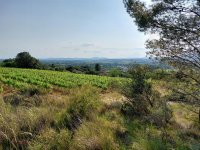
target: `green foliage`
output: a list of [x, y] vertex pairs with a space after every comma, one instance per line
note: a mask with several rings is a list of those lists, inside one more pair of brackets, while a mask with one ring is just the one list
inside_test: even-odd
[[154, 91], [153, 91], [151, 83], [147, 81], [147, 77], [148, 67], [144, 66], [134, 66], [134, 67], [129, 70], [131, 71], [129, 71], [132, 76], [132, 82], [131, 82], [124, 87], [124, 95], [128, 98], [128, 102], [126, 102], [122, 110], [124, 111], [124, 113], [131, 115], [136, 115], [140, 116], [141, 115], [145, 115], [149, 113], [150, 112], [149, 107], [153, 107], [154, 105], [155, 99], [158, 99], [159, 97], [159, 96], [158, 92]]
[[74, 93], [74, 95], [71, 99], [71, 103], [68, 109], [68, 111], [70, 114], [74, 114], [80, 116], [88, 118], [91, 114], [91, 113], [97, 109], [99, 101], [98, 90], [90, 86], [84, 86], [80, 88], [78, 93]]
[[[149, 39], [147, 42], [147, 48], [152, 50], [148, 53], [151, 56], [169, 63], [171, 65], [178, 68], [183, 68], [187, 67], [189, 69], [193, 68], [199, 70], [200, 66], [199, 65], [199, 60], [200, 54], [199, 56], [200, 42], [199, 34], [200, 24], [200, 17], [199, 13], [200, 9], [198, 0], [182, 0], [180, 1], [174, 0], [152, 1], [152, 5], [148, 6], [141, 0], [123, 0], [127, 11], [134, 20], [140, 31], [148, 33], [155, 33], [160, 36], [156, 39]], [[170, 42], [173, 40], [175, 42]]]
[[[180, 82], [170, 87], [176, 95], [179, 95], [184, 98], [185, 102], [189, 103], [192, 105], [200, 107], [200, 55], [200, 40], [199, 36], [200, 26], [200, 9], [199, 0], [169, 0], [153, 1], [151, 6], [147, 7], [141, 0], [124, 0], [124, 3], [130, 16], [134, 19], [140, 31], [148, 33], [153, 33], [159, 35], [157, 39], [148, 39], [146, 46], [150, 51], [148, 52], [149, 56], [158, 60], [166, 63], [179, 70], [175, 77], [180, 79]], [[200, 122], [200, 109], [199, 111], [199, 124]], [[173, 78], [169, 79], [172, 80]]]
[[99, 73], [99, 71], [94, 70], [97, 69], [101, 69], [99, 68], [93, 68], [92, 66], [86, 65], [81, 65], [79, 66], [69, 66], [65, 68], [66, 70], [74, 73], [85, 74], [93, 74], [94, 75]]
[[[41, 105], [31, 105], [33, 104], [36, 97], [35, 96], [31, 97], [25, 97], [27, 96], [13, 94], [11, 97], [4, 97], [4, 99], [0, 99], [0, 133], [1, 131], [0, 138], [1, 138], [0, 143], [0, 148], [5, 149], [27, 149], [31, 140], [37, 135], [46, 128], [49, 128], [53, 123], [53, 117], [54, 113], [51, 109], [49, 105], [45, 107], [42, 108]], [[20, 100], [18, 101], [18, 103], [16, 99]]]
[[[165, 134], [163, 134], [163, 129], [150, 122], [145, 122], [146, 116], [139, 118], [131, 118], [123, 115], [120, 110], [122, 103], [121, 101], [114, 102], [103, 104], [99, 100], [99, 90], [90, 86], [82, 86], [84, 87], [63, 91], [51, 91], [51, 93], [42, 94], [33, 88], [18, 92], [19, 93], [5, 95], [3, 99], [0, 98], [0, 149], [49, 149], [56, 149], [60, 150], [65, 149], [112, 149], [116, 150], [121, 149], [150, 150], [159, 149], [175, 149], [179, 150], [194, 149], [199, 149], [199, 142], [200, 134], [198, 128], [185, 130], [179, 127], [175, 124], [169, 124], [165, 129]], [[164, 117], [164, 112], [162, 107], [158, 104], [154, 103], [155, 109], [151, 109], [153, 117], [158, 116]], [[34, 102], [38, 97], [43, 101], [38, 105], [26, 105]], [[13, 104], [13, 99], [19, 99], [19, 104], [17, 105]], [[178, 109], [182, 112], [182, 107]], [[115, 99], [113, 95], [111, 97]]]
[[149, 150], [168, 150], [170, 147], [164, 142], [160, 139], [150, 139], [146, 144], [146, 149]]
[[76, 93], [72, 92], [73, 94], [71, 95], [73, 95], [70, 99], [70, 103], [66, 111], [63, 114], [62, 113], [58, 122], [58, 126], [62, 127], [66, 127], [71, 130], [72, 130], [76, 129], [81, 123], [83, 118], [84, 119], [89, 119], [93, 113], [94, 114], [98, 109], [98, 107], [100, 103], [98, 96], [98, 94], [97, 89], [94, 88], [90, 86], [82, 86], [78, 92], [76, 90]]
[[121, 71], [118, 69], [111, 69], [109, 72], [109, 76], [114, 77], [119, 77], [121, 75]]
[[115, 78], [100, 76], [96, 76], [80, 74], [76, 74], [65, 72], [46, 71], [42, 70], [25, 69], [7, 68], [0, 68], [0, 81], [11, 86], [21, 88], [27, 87], [30, 85], [35, 85], [39, 87], [47, 88], [56, 87], [70, 88], [74, 87], [78, 87], [82, 85], [89, 84], [103, 89], [107, 89], [112, 81], [120, 83], [124, 83], [129, 79], [119, 78]]
[[171, 70], [156, 69], [154, 70], [152, 69], [148, 72], [147, 73], [148, 78], [150, 78], [154, 80], [164, 80], [168, 78], [170, 76], [171, 72], [170, 73]]
[[11, 59], [7, 59], [2, 62], [1, 66], [3, 67], [22, 68], [27, 68], [38, 69], [42, 67], [42, 66], [39, 61], [40, 60], [38, 60], [30, 55], [28, 52], [20, 52], [22, 53], [18, 53], [16, 57], [17, 58]]
[[101, 71], [101, 68], [100, 64], [95, 64], [95, 71], [97, 72]]
[[3, 61], [1, 65], [3, 66], [1, 67], [16, 67], [15, 59], [7, 59]]
[[94, 149], [111, 150], [118, 150], [119, 148], [119, 144], [116, 142], [115, 137], [115, 131], [113, 128], [114, 125], [108, 121], [103, 119], [97, 119], [92, 122], [84, 122], [77, 131], [74, 135], [74, 137], [72, 145], [72, 149], [92, 150]]
[[146, 119], [146, 120], [160, 128], [163, 127], [165, 128], [170, 121], [172, 117], [172, 111], [167, 103], [164, 99], [165, 98], [161, 98], [158, 100], [161, 100], [157, 102], [151, 110], [151, 115], [149, 115]]
[[32, 68], [34, 69], [39, 68], [39, 60], [38, 60], [30, 55], [28, 52], [20, 52], [22, 53], [18, 53], [15, 59], [16, 67], [21, 68]]
[[71, 133], [67, 130], [61, 130], [58, 134], [55, 130], [51, 129], [46, 129], [48, 130], [43, 131], [40, 136], [39, 136], [31, 143], [30, 144], [30, 149], [35, 150], [42, 150], [46, 149], [51, 150], [68, 150], [70, 146], [71, 140]]
[[[184, 129], [175, 122], [166, 123], [171, 117], [165, 97], [161, 98], [154, 90], [156, 84], [157, 88], [162, 87], [160, 83], [165, 81], [150, 80], [149, 70], [145, 66], [131, 69], [132, 76], [132, 80], [119, 78], [111, 78], [96, 76], [80, 75], [69, 73], [37, 70], [4, 68], [0, 68], [0, 76], [1, 82], [14, 86], [18, 85], [24, 87], [20, 90], [14, 89], [16, 93], [7, 93], [9, 87], [4, 85], [5, 89], [3, 100], [0, 96], [0, 149], [52, 149], [56, 149], [60, 150], [65, 149], [112, 149], [116, 150], [120, 149], [151, 150], [156, 150], [175, 149], [180, 150], [199, 149], [199, 141], [200, 135], [199, 128], [191, 126], [191, 129]], [[103, 99], [103, 102], [100, 101], [101, 97], [106, 95], [108, 91], [113, 90], [113, 88], [106, 91], [98, 89], [90, 86], [91, 84], [96, 86], [99, 82], [101, 86], [107, 84], [106, 87], [115, 86], [115, 83], [125, 83], [128, 82], [126, 94], [130, 101], [127, 106], [132, 116], [139, 112], [140, 117], [131, 117], [121, 114], [121, 107], [123, 103], [121, 100], [122, 97], [118, 98], [112, 94], [108, 97], [108, 102]], [[52, 89], [48, 94], [41, 83], [46, 83], [51, 87], [57, 87], [59, 84], [66, 85], [73, 82], [73, 89]], [[149, 103], [148, 98], [151, 98], [153, 106]], [[182, 112], [183, 108], [180, 106], [178, 111]], [[147, 108], [148, 114], [142, 112]], [[189, 113], [185, 116], [190, 117]], [[59, 83], [56, 86], [55, 82]], [[86, 82], [90, 85], [85, 85]]]

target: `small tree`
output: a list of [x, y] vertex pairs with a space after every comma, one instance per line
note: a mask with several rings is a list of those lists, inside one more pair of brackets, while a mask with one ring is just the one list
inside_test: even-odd
[[[147, 33], [153, 33], [158, 35], [158, 39], [151, 39], [147, 41], [147, 47], [151, 50], [147, 53], [152, 57], [165, 62], [182, 71], [184, 75], [186, 82], [178, 84], [177, 86], [171, 87], [175, 93], [183, 95], [187, 100], [187, 102], [198, 107], [200, 107], [200, 0], [152, 0], [152, 4], [148, 7], [140, 0], [123, 0], [128, 12], [135, 22], [138, 27], [139, 31]], [[200, 121], [200, 108], [199, 109], [199, 123]]]
[[2, 64], [3, 67], [16, 67], [15, 59], [7, 59], [3, 61]]
[[38, 60], [30, 55], [28, 52], [20, 52], [22, 53], [18, 53], [15, 59], [16, 66], [19, 68], [31, 68], [35, 69], [39, 68], [40, 65], [39, 60]]
[[98, 64], [95, 64], [95, 70], [96, 72], [100, 72], [101, 71], [101, 67], [100, 64], [96, 63]]
[[132, 81], [126, 86], [124, 90], [124, 94], [128, 99], [127, 103], [124, 105], [123, 110], [124, 112], [129, 114], [131, 115], [135, 115], [139, 116], [146, 115], [150, 113], [150, 108], [153, 108], [154, 106], [155, 99], [159, 96], [157, 92], [153, 91], [152, 87], [150, 82], [147, 81], [147, 73], [149, 69], [147, 66], [143, 66], [137, 65], [138, 66], [133, 66], [129, 71], [132, 76]]
[[111, 68], [113, 69], [109, 70], [108, 74], [110, 75], [108, 76], [115, 77], [120, 77], [122, 75], [122, 71], [118, 68]]

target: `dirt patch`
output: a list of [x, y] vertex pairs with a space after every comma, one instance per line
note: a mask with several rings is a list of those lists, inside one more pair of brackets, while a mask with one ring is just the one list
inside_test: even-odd
[[119, 102], [123, 103], [121, 102], [125, 101], [125, 97], [121, 94], [117, 92], [108, 92], [110, 93], [105, 93], [101, 94], [101, 97], [100, 97], [103, 102], [108, 105], [118, 102]]

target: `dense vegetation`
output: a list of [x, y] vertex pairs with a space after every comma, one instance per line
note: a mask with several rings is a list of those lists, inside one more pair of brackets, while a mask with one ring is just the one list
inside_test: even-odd
[[[146, 7], [145, 3], [138, 0], [123, 0], [128, 12], [134, 19], [140, 31], [147, 33], [155, 33], [159, 35], [158, 39], [147, 41], [147, 48], [151, 49], [150, 56], [173, 67], [172, 70], [153, 69], [146, 65], [134, 65], [124, 72], [115, 68], [110, 70], [110, 77], [93, 75], [77, 74], [63, 71], [68, 71], [80, 73], [79, 71], [90, 74], [92, 70], [96, 74], [101, 74], [101, 66], [97, 63], [91, 71], [90, 67], [82, 66], [67, 68], [63, 70], [56, 69], [56, 66], [52, 64], [50, 69], [59, 71], [40, 70], [36, 70], [40, 62], [25, 52], [18, 54], [16, 58], [3, 61], [3, 66], [18, 68], [0, 68], [0, 149], [5, 149], [24, 150], [28, 149], [67, 150], [81, 149], [86, 150], [123, 150], [127, 149], [140, 150], [200, 150], [200, 52], [200, 13], [200, 0], [163, 0], [153, 1], [153, 5]], [[128, 78], [120, 78], [115, 76], [124, 76]], [[33, 69], [17, 69], [19, 68], [31, 68]]]
[[105, 89], [109, 87], [110, 85], [115, 84], [120, 84], [124, 82], [128, 81], [128, 79], [120, 78], [114, 78], [102, 76], [87, 75], [81, 74], [77, 74], [66, 72], [47, 71], [41, 70], [24, 69], [8, 68], [0, 68], [0, 81], [6, 84], [11, 85], [15, 87], [22, 87], [31, 85], [35, 85], [41, 87], [49, 88], [53, 88], [55, 86], [68, 88], [75, 87], [87, 84], [91, 84], [91, 85]]
[[28, 52], [22, 52], [18, 53], [16, 57], [12, 59], [7, 59], [3, 60], [3, 63], [1, 65], [4, 67], [10, 67], [23, 68], [27, 68], [38, 69], [42, 67], [42, 66], [39, 61], [40, 60], [38, 60], [30, 55]]
[[144, 2], [139, 0], [123, 0], [126, 7], [127, 11], [134, 20], [137, 26], [139, 31], [152, 34], [157, 34], [159, 38], [155, 39], [149, 39], [146, 44], [147, 48], [151, 50], [148, 53], [150, 57], [166, 63], [178, 70], [182, 74], [182, 78], [181, 83], [172, 85], [170, 89], [173, 89], [174, 94], [177, 94], [183, 97], [182, 102], [190, 103], [191, 105], [199, 107], [199, 123], [200, 121], [200, 0], [169, 0], [151, 1], [153, 2], [151, 6], [146, 6]]
[[[178, 149], [183, 150], [187, 149], [192, 150], [199, 147], [200, 134], [197, 122], [197, 115], [189, 110], [192, 108], [188, 105], [184, 105], [177, 103], [166, 103], [167, 98], [171, 97], [171, 92], [167, 88], [169, 74], [155, 80], [152, 72], [150, 76], [147, 66], [134, 66], [130, 71], [132, 78], [126, 83], [127, 79], [104, 77], [51, 71], [23, 69], [3, 68], [0, 69], [1, 80], [0, 107], [0, 135], [1, 139], [0, 144], [0, 149], [56, 149], [60, 150], [65, 149], [115, 149], [156, 150]], [[116, 89], [116, 82], [121, 82], [120, 88]], [[49, 88], [45, 88], [43, 84], [47, 84]], [[174, 77], [179, 75], [170, 73]], [[106, 90], [109, 84], [111, 82], [110, 88]], [[197, 109], [193, 107], [193, 112]], [[185, 114], [180, 114], [184, 110]], [[15, 88], [17, 84], [19, 88]], [[187, 118], [188, 114], [191, 118]]]

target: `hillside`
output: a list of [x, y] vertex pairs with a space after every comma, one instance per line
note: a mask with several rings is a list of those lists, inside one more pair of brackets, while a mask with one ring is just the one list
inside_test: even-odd
[[86, 0], [82, 1], [64, 0], [18, 0], [7, 1], [0, 0], [0, 107], [0, 150], [200, 150], [200, 0], [103, 0]]
[[[183, 104], [171, 102], [168, 104], [172, 112], [172, 117], [167, 125], [163, 124], [163, 120], [164, 116], [162, 107], [151, 109], [151, 114], [140, 117], [136, 116], [132, 117], [122, 113], [123, 104], [128, 100], [122, 93], [122, 85], [125, 85], [129, 79], [107, 77], [76, 74], [65, 72], [60, 72], [40, 70], [23, 69], [5, 68], [0, 68], [0, 122], [0, 149], [18, 149], [22, 150], [31, 149], [36, 150], [41, 149], [49, 149], [68, 150], [79, 149], [92, 150], [97, 149], [101, 150], [108, 149], [117, 149], [152, 150], [165, 150], [169, 149], [186, 150], [194, 150], [199, 149], [200, 134], [197, 123], [197, 115], [190, 109], [197, 109]], [[157, 81], [152, 81], [153, 88], [158, 90], [164, 98], [169, 93], [165, 86], [165, 81]]]

